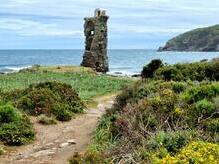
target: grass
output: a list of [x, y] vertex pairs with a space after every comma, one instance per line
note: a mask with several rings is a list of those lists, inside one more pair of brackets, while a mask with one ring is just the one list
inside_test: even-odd
[[11, 91], [17, 89], [22, 89], [27, 87], [31, 84], [50, 81], [55, 81], [64, 83], [69, 84], [75, 89], [79, 92], [79, 95], [83, 100], [88, 101], [95, 97], [96, 97], [116, 92], [122, 88], [126, 85], [132, 83], [132, 80], [124, 78], [112, 77], [104, 75], [97, 75], [93, 73], [88, 69], [80, 67], [71, 67], [40, 67], [36, 70], [22, 71], [22, 72], [3, 75], [0, 75], [0, 90], [4, 92], [7, 91]]
[[46, 71], [60, 73], [84, 73], [95, 74], [97, 73], [90, 68], [85, 67], [71, 66], [37, 66], [37, 65], [33, 67], [30, 69], [37, 71], [41, 71], [45, 72]]

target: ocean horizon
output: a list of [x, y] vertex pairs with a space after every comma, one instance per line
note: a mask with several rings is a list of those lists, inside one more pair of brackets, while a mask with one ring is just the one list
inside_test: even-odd
[[[161, 59], [164, 63], [171, 64], [181, 63], [194, 62], [206, 59], [210, 60], [214, 58], [219, 57], [219, 52], [157, 52], [156, 50], [136, 49], [112, 49], [108, 50], [109, 64], [109, 70], [110, 68], [109, 74], [113, 74], [130, 75], [139, 74], [141, 71], [143, 66], [147, 64], [154, 59]], [[8, 73], [16, 71], [36, 65], [50, 66], [53, 65], [70, 65], [79, 66], [82, 60], [84, 50], [76, 49], [17, 49], [13, 50], [0, 50], [0, 73]]]

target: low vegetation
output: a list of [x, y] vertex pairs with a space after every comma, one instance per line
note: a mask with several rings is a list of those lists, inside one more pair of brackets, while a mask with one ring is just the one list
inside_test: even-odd
[[86, 107], [85, 106], [83, 102], [79, 97], [77, 92], [69, 85], [56, 82], [44, 82], [46, 83], [41, 83], [34, 85], [30, 85], [28, 88], [14, 91], [10, 91], [2, 94], [3, 95], [3, 99], [5, 102], [9, 102], [13, 103], [14, 106], [30, 115], [37, 116], [43, 114], [49, 117], [54, 116], [57, 120], [62, 121], [67, 121], [71, 120], [72, 116], [77, 113], [82, 113]]
[[[64, 66], [60, 67], [47, 67], [35, 66], [32, 68], [23, 70], [17, 73], [13, 73], [4, 75], [0, 75], [0, 143], [7, 145], [15, 145], [17, 146], [29, 143], [34, 140], [35, 134], [29, 115], [37, 117], [38, 122], [44, 125], [49, 125], [56, 124], [60, 121], [70, 121], [76, 114], [81, 113], [85, 110], [88, 103], [95, 97], [116, 92], [126, 85], [133, 82], [131, 80], [123, 78], [115, 78], [102, 75], [97, 75], [95, 72], [88, 68]], [[3, 147], [0, 146], [0, 154], [4, 153]]]
[[[208, 67], [215, 64], [214, 62], [203, 62], [191, 64], [181, 64], [170, 66], [163, 66], [161, 62], [155, 62], [159, 67], [149, 64], [143, 72], [149, 72], [150, 77], [141, 82], [140, 81], [123, 89], [123, 92], [118, 96], [112, 109], [108, 110], [99, 123], [92, 143], [85, 154], [76, 154], [70, 159], [70, 163], [92, 163], [93, 160], [99, 160], [99, 163], [206, 163], [207, 161], [216, 164], [219, 160], [219, 149], [218, 122], [219, 116], [218, 112], [219, 106], [219, 91], [218, 74], [213, 69], [210, 76], [202, 75], [198, 76], [198, 72], [203, 70], [201, 64], [205, 65], [204, 70]], [[170, 67], [175, 68], [184, 73], [182, 78], [175, 78], [175, 76], [168, 76], [168, 79], [158, 73], [162, 70], [168, 69]]]
[[197, 81], [209, 80], [211, 81], [215, 80], [218, 81], [219, 79], [219, 60], [217, 59], [216, 59], [212, 61], [205, 61], [193, 63], [189, 63], [170, 65], [164, 65], [161, 60], [154, 60], [143, 68], [142, 75], [142, 77], [146, 79], [151, 78], [159, 79], [168, 81], [172, 80], [177, 81], [188, 81], [186, 80]]
[[159, 68], [164, 66], [164, 65], [161, 60], [157, 59], [153, 60], [148, 64], [149, 65], [144, 66], [141, 74], [143, 78], [153, 78], [155, 75], [156, 70], [159, 69]]
[[0, 141], [8, 145], [21, 145], [27, 143], [28, 143], [33, 140], [35, 135], [34, 133], [32, 123], [31, 125], [30, 121], [26, 115], [15, 108], [11, 105], [1, 105], [0, 108]]

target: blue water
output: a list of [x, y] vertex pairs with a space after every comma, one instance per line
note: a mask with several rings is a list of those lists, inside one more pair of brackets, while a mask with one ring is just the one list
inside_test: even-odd
[[[144, 65], [148, 63], [153, 59], [161, 59], [165, 62], [170, 64], [199, 61], [203, 59], [211, 59], [219, 57], [219, 52], [157, 52], [153, 50], [109, 50], [108, 55], [109, 55], [109, 59], [110, 73], [134, 74], [139, 73]], [[83, 54], [83, 50], [0, 50], [0, 72], [7, 72], [16, 71], [22, 68], [28, 67], [36, 64], [45, 65], [80, 65], [82, 58]]]

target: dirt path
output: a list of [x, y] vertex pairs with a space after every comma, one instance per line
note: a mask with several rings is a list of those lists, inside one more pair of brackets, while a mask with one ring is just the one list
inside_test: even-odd
[[[7, 155], [0, 157], [0, 164], [63, 164], [68, 163], [67, 159], [68, 159], [72, 156], [74, 152], [81, 152], [85, 151], [92, 137], [92, 134], [97, 124], [98, 120], [104, 113], [106, 109], [111, 107], [114, 100], [114, 95], [109, 97], [103, 97], [96, 100], [98, 104], [97, 108], [92, 108], [88, 110], [85, 114], [81, 115], [69, 122], [61, 123], [56, 124], [58, 125], [47, 126], [41, 125], [37, 123], [34, 123], [35, 127], [37, 133], [36, 140], [33, 144], [22, 146], [18, 148], [11, 148], [16, 150]], [[36, 122], [36, 119], [33, 119], [33, 122]]]

